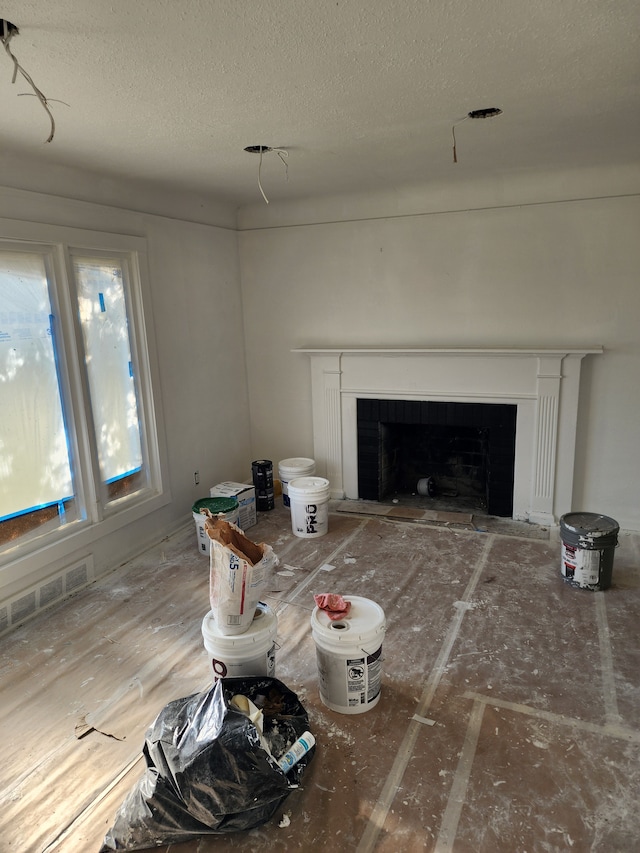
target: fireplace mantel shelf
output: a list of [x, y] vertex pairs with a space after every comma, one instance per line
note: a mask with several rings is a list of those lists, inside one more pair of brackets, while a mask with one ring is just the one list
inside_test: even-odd
[[581, 361], [587, 356], [603, 355], [603, 346], [579, 347], [454, 346], [446, 347], [303, 347], [291, 351], [310, 357], [311, 368], [314, 450], [317, 471], [330, 479], [332, 498], [358, 498], [356, 409], [358, 398], [512, 404], [517, 406], [516, 451], [514, 470], [514, 518], [545, 524], [555, 524], [562, 513], [572, 510], [573, 473], [575, 457]]
[[552, 356], [602, 354], [604, 350], [602, 346], [580, 347], [545, 347], [535, 348], [513, 347], [340, 347], [324, 348], [306, 347], [293, 349], [292, 352], [308, 354], [327, 355], [346, 354], [365, 355], [426, 355], [430, 354], [459, 355], [474, 355], [521, 356], [525, 357], [536, 356]]

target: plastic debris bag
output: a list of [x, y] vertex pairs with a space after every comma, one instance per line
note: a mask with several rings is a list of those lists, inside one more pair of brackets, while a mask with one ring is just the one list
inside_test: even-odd
[[206, 518], [205, 529], [210, 540], [210, 598], [211, 610], [218, 629], [224, 635], [234, 635], [244, 633], [250, 628], [256, 608], [267, 579], [279, 561], [270, 545], [253, 543], [233, 524], [221, 519]]
[[[148, 768], [118, 809], [112, 828], [107, 832], [100, 852], [141, 850], [190, 840], [205, 835], [216, 835], [250, 829], [266, 822], [274, 815], [292, 790], [298, 787], [303, 774], [315, 751], [313, 747], [285, 774], [277, 762], [308, 728], [308, 715], [295, 694], [276, 678], [257, 676], [220, 679], [210, 690], [174, 701], [165, 706], [147, 732], [143, 752]], [[254, 714], [241, 710], [245, 696], [249, 701], [244, 707], [253, 707]], [[256, 708], [260, 713], [258, 728], [254, 721]]]

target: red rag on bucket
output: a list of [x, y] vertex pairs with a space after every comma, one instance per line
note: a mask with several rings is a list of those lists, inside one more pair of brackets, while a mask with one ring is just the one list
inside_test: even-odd
[[318, 607], [327, 613], [327, 615], [331, 621], [336, 621], [347, 616], [351, 607], [351, 602], [345, 600], [340, 594], [318, 594], [314, 595], [314, 599]]

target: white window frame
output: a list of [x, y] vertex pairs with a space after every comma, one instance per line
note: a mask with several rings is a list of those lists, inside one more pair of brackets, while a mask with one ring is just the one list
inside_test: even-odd
[[[42, 223], [21, 222], [0, 218], [0, 247], [25, 251], [46, 252], [46, 265], [53, 272], [52, 307], [57, 321], [56, 340], [68, 437], [74, 471], [74, 491], [84, 518], [47, 530], [47, 525], [17, 540], [16, 544], [0, 551], [1, 587], [19, 580], [23, 557], [29, 557], [29, 570], [37, 570], [73, 551], [83, 548], [168, 504], [172, 498], [167, 487], [166, 445], [162, 425], [160, 391], [147, 269], [146, 239], [137, 236], [99, 232]], [[75, 300], [75, 286], [72, 273], [72, 254], [125, 258], [128, 269], [127, 308], [143, 450], [143, 459], [148, 471], [147, 486], [144, 490], [106, 502], [102, 501], [100, 479], [85, 371], [79, 360], [82, 349], [78, 345], [81, 333]]]

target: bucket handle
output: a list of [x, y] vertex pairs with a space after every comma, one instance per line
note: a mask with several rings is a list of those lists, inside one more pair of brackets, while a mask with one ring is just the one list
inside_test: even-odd
[[[360, 651], [362, 652], [365, 657], [365, 658], [370, 656], [370, 653], [365, 650], [361, 647], [360, 646]], [[385, 658], [382, 654], [379, 658], [380, 662], [384, 662]]]

